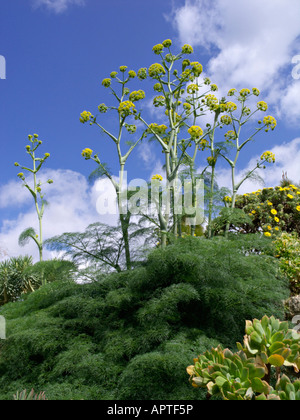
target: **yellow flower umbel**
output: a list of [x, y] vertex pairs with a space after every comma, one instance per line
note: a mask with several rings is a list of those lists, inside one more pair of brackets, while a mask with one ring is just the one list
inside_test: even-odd
[[119, 104], [118, 111], [122, 117], [125, 117], [132, 114], [136, 112], [135, 106], [132, 101], [124, 101]]
[[267, 151], [262, 154], [261, 158], [262, 162], [264, 160], [268, 162], [269, 163], [274, 163], [275, 161], [275, 154], [269, 151]]
[[155, 180], [162, 181], [163, 179], [164, 178], [160, 175], [157, 174], [151, 177], [153, 178], [150, 179]]
[[164, 68], [161, 64], [157, 63], [154, 63], [149, 67], [148, 72], [149, 76], [153, 78], [157, 78], [165, 74], [166, 72]]
[[191, 45], [187, 44], [185, 44], [182, 48], [182, 54], [191, 54], [193, 53], [193, 49]]
[[261, 101], [257, 103], [257, 108], [262, 111], [264, 112], [267, 111], [268, 107], [267, 103], [263, 101]]
[[300, 206], [299, 204], [296, 208], [297, 211], [300, 212]]
[[232, 122], [232, 120], [230, 116], [226, 115], [225, 115], [220, 118], [222, 119], [220, 119], [222, 124], [226, 125], [230, 125]]
[[188, 130], [188, 134], [189, 133], [192, 139], [199, 139], [203, 134], [203, 129], [202, 131], [201, 127], [194, 125], [195, 126], [191, 126]]
[[91, 159], [91, 157], [93, 153], [93, 151], [91, 149], [87, 148], [83, 150], [81, 154], [86, 160]]
[[155, 45], [152, 49], [154, 53], [159, 55], [160, 54], [161, 54], [164, 48], [164, 45], [162, 44], [159, 44]]
[[274, 117], [270, 116], [266, 116], [265, 118], [264, 116], [263, 123], [269, 128], [267, 129], [271, 128], [273, 131], [277, 124], [277, 123], [276, 119]]
[[84, 111], [80, 114], [80, 122], [83, 123], [90, 121], [91, 118], [93, 118], [93, 115], [90, 113], [92, 112]]
[[129, 100], [133, 102], [138, 101], [145, 98], [145, 92], [142, 90], [137, 90], [139, 91], [134, 91], [130, 93]]

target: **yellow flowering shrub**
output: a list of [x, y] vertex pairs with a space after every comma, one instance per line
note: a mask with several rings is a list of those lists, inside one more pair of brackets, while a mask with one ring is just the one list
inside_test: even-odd
[[[242, 209], [246, 214], [250, 214], [252, 218], [252, 226], [247, 226], [247, 232], [255, 233], [261, 231], [270, 231], [274, 236], [281, 232], [295, 233], [300, 235], [300, 188], [292, 184], [285, 186], [277, 186], [274, 188], [265, 188], [261, 190], [246, 194], [237, 196], [236, 207]], [[267, 229], [270, 225], [272, 229]]]

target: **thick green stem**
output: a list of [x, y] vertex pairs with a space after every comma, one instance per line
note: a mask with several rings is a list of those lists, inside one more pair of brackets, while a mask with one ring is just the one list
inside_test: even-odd
[[213, 164], [211, 168], [212, 168], [210, 186], [209, 208], [208, 225], [208, 237], [211, 238], [212, 236], [212, 216], [213, 210], [214, 188], [215, 170], [215, 164]]

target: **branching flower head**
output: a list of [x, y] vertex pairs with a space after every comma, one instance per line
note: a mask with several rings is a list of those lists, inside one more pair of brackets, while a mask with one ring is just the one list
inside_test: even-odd
[[138, 70], [137, 77], [141, 80], [143, 80], [147, 78], [147, 68], [141, 68]]
[[190, 64], [192, 67], [192, 71], [195, 77], [199, 77], [203, 71], [203, 66], [198, 62], [191, 62]]
[[188, 133], [189, 133], [192, 139], [198, 139], [203, 135], [203, 131], [200, 126], [193, 125], [188, 129]]
[[260, 93], [259, 89], [256, 88], [252, 88], [252, 91], [255, 96], [259, 96], [260, 94]]
[[124, 73], [124, 71], [125, 73], [128, 67], [126, 66], [121, 66], [120, 65], [119, 70]]
[[154, 53], [158, 55], [161, 54], [164, 48], [164, 45], [162, 44], [158, 44], [156, 45], [155, 45], [152, 49]]
[[131, 101], [124, 101], [119, 104], [118, 111], [122, 117], [125, 117], [130, 115], [136, 112], [135, 106], [133, 102]]
[[136, 76], [136, 72], [132, 70], [131, 69], [128, 73], [129, 78], [135, 78]]
[[149, 129], [147, 131], [151, 133], [153, 132], [157, 134], [165, 134], [166, 130], [167, 130], [167, 126], [163, 124], [161, 125], [156, 124], [158, 123], [152, 123], [150, 124], [149, 125]]
[[206, 104], [208, 106], [210, 110], [216, 110], [218, 108], [218, 104], [219, 102], [217, 98], [217, 97], [212, 94], [209, 94], [205, 96]]
[[137, 90], [139, 91], [134, 91], [130, 93], [129, 100], [133, 102], [138, 101], [145, 98], [145, 92], [142, 90]]
[[224, 135], [227, 140], [236, 140], [237, 138], [237, 136], [235, 132], [236, 131], [230, 130]]
[[85, 148], [84, 151], [83, 149], [81, 154], [86, 160], [90, 159], [93, 153], [93, 151], [91, 149], [87, 148]]
[[150, 179], [155, 180], [162, 181], [163, 179], [163, 177], [161, 175], [157, 174], [151, 177], [153, 178]]
[[275, 154], [269, 151], [267, 151], [263, 153], [261, 157], [261, 160], [264, 161], [264, 160], [269, 163], [275, 163]]
[[260, 110], [265, 112], [266, 110], [267, 112], [268, 107], [267, 103], [263, 101], [261, 101], [257, 103], [257, 108]]
[[162, 42], [162, 45], [166, 48], [167, 48], [171, 47], [172, 43], [173, 42], [169, 39], [166, 39], [166, 40]]
[[251, 93], [250, 89], [246, 88], [242, 89], [241, 89], [239, 93], [241, 94], [239, 95], [243, 98], [246, 98], [247, 96], [251, 94]]
[[263, 122], [267, 127], [272, 129], [273, 131], [277, 124], [277, 123], [276, 119], [274, 117], [270, 116], [266, 116], [265, 118], [264, 116]]
[[193, 53], [193, 49], [191, 45], [187, 44], [185, 44], [182, 48], [182, 54], [191, 54]]
[[158, 96], [153, 99], [153, 104], [155, 107], [164, 106], [165, 104], [165, 97], [163, 96]]
[[232, 112], [236, 110], [237, 109], [237, 105], [233, 102], [230, 101], [226, 103], [227, 107], [227, 110], [230, 112]]
[[227, 95], [230, 96], [234, 96], [234, 95], [236, 91], [235, 87], [234, 89], [233, 87], [232, 89], [230, 89]]
[[84, 111], [80, 114], [80, 121], [81, 123], [85, 123], [89, 121], [91, 121], [89, 120], [94, 117], [93, 116], [91, 113], [92, 112]]
[[232, 122], [232, 118], [228, 115], [223, 115], [220, 120], [221, 120], [221, 123], [225, 125], [230, 125]]
[[157, 78], [166, 73], [165, 69], [164, 68], [161, 64], [157, 63], [153, 63], [149, 68], [148, 71], [149, 76], [153, 78]]
[[187, 86], [187, 91], [189, 94], [193, 94], [197, 92], [199, 90], [199, 86], [196, 84], [189, 84], [191, 85]]
[[107, 88], [111, 86], [111, 79], [107, 78], [106, 78], [102, 80], [102, 85]]

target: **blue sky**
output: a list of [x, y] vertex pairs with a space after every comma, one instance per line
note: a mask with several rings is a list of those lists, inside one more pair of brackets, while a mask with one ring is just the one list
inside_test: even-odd
[[[274, 186], [280, 179], [283, 169], [296, 181], [300, 181], [300, 135], [300, 80], [295, 69], [300, 51], [299, 0], [252, 0], [209, 0], [111, 0], [107, 2], [100, 0], [15, 0], [1, 4], [0, 27], [0, 55], [6, 59], [6, 79], [0, 80], [0, 135], [2, 152], [0, 158], [0, 245], [10, 255], [21, 253], [35, 253], [34, 248], [20, 249], [17, 244], [18, 234], [26, 227], [36, 224], [34, 211], [28, 192], [21, 188], [14, 162], [27, 163], [25, 151], [28, 134], [38, 133], [44, 142], [40, 151], [52, 154], [45, 166], [45, 173], [56, 181], [46, 190], [50, 205], [45, 214], [45, 236], [66, 231], [81, 230], [90, 223], [101, 219], [95, 208], [98, 186], [88, 186], [86, 178], [94, 167], [93, 162], [85, 162], [81, 156], [82, 148], [89, 147], [98, 152], [114, 171], [117, 169], [114, 151], [110, 144], [95, 128], [79, 123], [79, 114], [85, 109], [95, 112], [99, 103], [112, 103], [107, 90], [101, 86], [101, 81], [122, 64], [136, 71], [141, 67], [148, 67], [158, 59], [152, 52], [152, 46], [168, 38], [173, 40], [174, 49], [178, 49], [186, 42], [194, 47], [194, 59], [203, 64], [205, 72], [224, 92], [230, 88], [257, 87], [261, 90], [261, 97], [268, 102], [270, 114], [276, 117], [278, 125], [275, 131], [262, 136], [249, 146], [239, 163], [239, 171], [244, 172], [264, 150], [273, 150], [277, 156], [277, 164], [266, 170], [264, 175], [267, 186]], [[161, 169], [162, 155], [154, 145], [145, 144], [128, 163], [129, 178], [147, 178]], [[222, 165], [219, 169], [219, 179], [228, 187], [229, 179], [227, 167]], [[149, 106], [145, 106], [145, 116], [154, 119]], [[258, 186], [248, 184], [244, 187], [253, 190]], [[137, 88], [143, 88], [138, 80]]]

